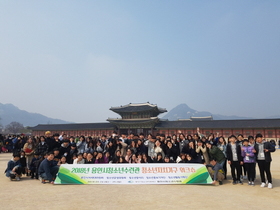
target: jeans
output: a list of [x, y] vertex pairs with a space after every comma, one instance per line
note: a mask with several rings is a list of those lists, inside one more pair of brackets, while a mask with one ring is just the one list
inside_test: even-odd
[[52, 167], [51, 167], [50, 171], [51, 177], [48, 177], [48, 176], [45, 172], [41, 174], [40, 173], [40, 177], [42, 177], [42, 179], [49, 180], [50, 182], [54, 180], [55, 179], [58, 172], [59, 168], [58, 166], [54, 166]]

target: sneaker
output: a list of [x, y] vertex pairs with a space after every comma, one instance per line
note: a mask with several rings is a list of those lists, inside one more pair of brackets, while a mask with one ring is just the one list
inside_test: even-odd
[[239, 184], [243, 185], [243, 182], [242, 181], [238, 181], [238, 185]]
[[41, 183], [45, 184], [45, 180], [43, 179], [41, 179], [43, 178], [39, 176], [39, 179]]
[[244, 174], [243, 179], [246, 180], [247, 178], [246, 174], [245, 176]]
[[20, 178], [18, 177], [14, 178], [17, 180], [15, 181], [20, 181]]
[[249, 180], [248, 185], [252, 185], [252, 184]]
[[254, 182], [251, 182], [251, 185], [254, 186], [255, 186]]
[[219, 181], [219, 185], [223, 185], [223, 182], [221, 181]]
[[266, 187], [266, 183], [262, 182], [261, 186], [259, 187]]
[[268, 183], [268, 188], [270, 189], [274, 188], [272, 186], [272, 183]]
[[232, 184], [235, 185], [237, 184], [236, 181], [233, 181]]

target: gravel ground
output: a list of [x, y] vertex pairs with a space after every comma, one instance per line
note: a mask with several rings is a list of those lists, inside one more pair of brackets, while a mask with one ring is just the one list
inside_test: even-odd
[[[248, 186], [244, 180], [244, 185], [231, 185], [231, 179], [224, 181], [224, 185], [219, 186], [205, 185], [60, 185], [42, 184], [37, 180], [32, 180], [28, 177], [23, 177], [21, 181], [10, 181], [3, 173], [0, 177], [0, 196], [2, 201], [0, 209], [6, 210], [19, 208], [24, 209], [87, 209], [158, 209], [231, 209], [265, 209], [272, 208], [277, 209], [280, 198], [280, 150], [276, 150], [271, 157], [273, 158], [272, 165], [273, 189], [261, 188], [258, 167], [257, 174], [256, 186]], [[12, 157], [11, 153], [0, 153], [0, 171], [5, 171], [8, 160]]]

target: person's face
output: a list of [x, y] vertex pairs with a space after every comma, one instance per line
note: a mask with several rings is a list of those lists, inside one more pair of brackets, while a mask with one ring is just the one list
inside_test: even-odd
[[211, 148], [211, 144], [208, 143], [206, 144], [207, 148], [211, 149], [209, 148]]
[[46, 140], [44, 138], [40, 138], [41, 142], [44, 142]]
[[80, 162], [83, 158], [83, 156], [81, 155], [80, 156], [79, 154], [78, 159]]
[[191, 160], [191, 156], [189, 155], [186, 156], [187, 160]]
[[48, 157], [48, 160], [53, 160], [54, 158], [54, 154], [50, 154]]
[[102, 158], [102, 153], [98, 153], [97, 157], [98, 155], [98, 158]]
[[61, 160], [61, 162], [64, 162], [62, 163], [66, 162], [66, 158], [64, 157], [62, 157]]
[[232, 137], [231, 139], [230, 137], [230, 142], [233, 143], [237, 142], [236, 141], [236, 139]]
[[21, 158], [19, 157], [14, 157], [14, 160], [17, 161]]
[[57, 140], [58, 140], [59, 137], [58, 136], [54, 136], [54, 139]]
[[163, 159], [166, 160], [164, 161], [168, 163], [170, 159], [168, 158]]
[[127, 155], [130, 156], [131, 154], [131, 150], [127, 150]]
[[241, 141], [243, 140], [243, 137], [242, 136], [238, 136], [238, 140]]
[[223, 143], [223, 138], [219, 138], [219, 142], [222, 143]]
[[216, 166], [216, 161], [212, 160], [211, 162], [210, 160], [210, 164], [214, 166], [215, 164]]
[[87, 154], [87, 159], [90, 160], [93, 158], [92, 154], [88, 153], [90, 154]]
[[55, 150], [54, 153], [54, 154], [56, 157], [59, 153], [59, 151]]
[[198, 146], [202, 146], [202, 142], [198, 142], [197, 144]]
[[121, 155], [120, 151], [117, 151], [116, 155], [118, 156], [122, 156]]
[[248, 146], [249, 144], [249, 142], [248, 141], [244, 141], [243, 144], [244, 146]]
[[172, 143], [170, 142], [168, 142], [167, 145], [168, 147], [172, 147]]
[[30, 144], [32, 143], [32, 139], [30, 137], [27, 142]]
[[87, 153], [84, 153], [83, 156], [85, 158], [87, 158]]
[[256, 139], [257, 144], [258, 143], [262, 143], [262, 139], [263, 138], [259, 137], [257, 138]]
[[157, 141], [155, 142], [156, 146], [160, 146], [160, 141]]

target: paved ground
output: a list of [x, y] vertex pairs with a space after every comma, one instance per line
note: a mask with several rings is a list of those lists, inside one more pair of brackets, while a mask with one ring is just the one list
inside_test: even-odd
[[[1, 204], [0, 209], [8, 210], [11, 209], [65, 209], [150, 209], [223, 209], [267, 209], [269, 208], [278, 209], [280, 198], [280, 149], [273, 153], [272, 171], [274, 189], [260, 188], [259, 177], [257, 167], [257, 178], [255, 188], [246, 184], [242, 185], [232, 185], [231, 180], [225, 181], [224, 185], [220, 186], [196, 185], [60, 185], [42, 184], [38, 181], [24, 176], [20, 182], [10, 181], [3, 173], [0, 177], [0, 192]], [[4, 172], [8, 161], [11, 157], [11, 154], [6, 154], [0, 153], [0, 171]]]

